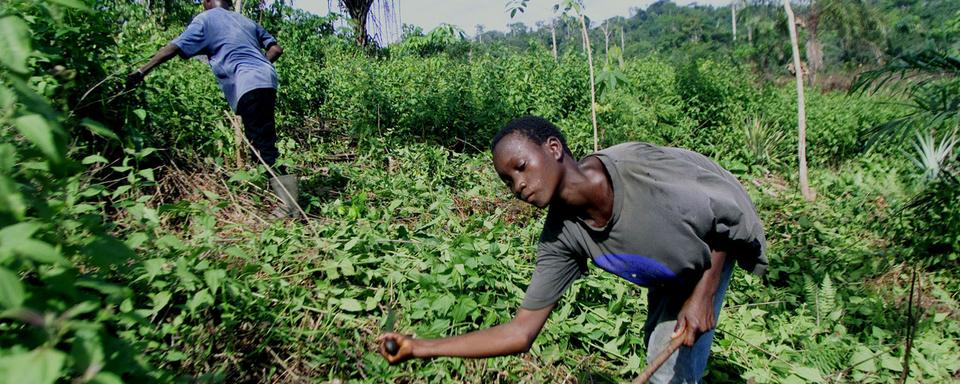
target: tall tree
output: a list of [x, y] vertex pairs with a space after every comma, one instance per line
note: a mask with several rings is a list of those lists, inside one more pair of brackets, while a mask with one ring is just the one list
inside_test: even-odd
[[732, 40], [735, 42], [737, 39], [737, 17], [736, 13], [737, 7], [737, 0], [734, 0], [731, 4], [731, 13], [732, 35]]
[[835, 31], [847, 40], [867, 40], [873, 37], [879, 25], [869, 7], [863, 0], [810, 0], [803, 22], [807, 32], [805, 43], [810, 85], [814, 83], [816, 76], [824, 67], [824, 57], [823, 46], [820, 40], [820, 34], [823, 28], [829, 28]]
[[369, 36], [367, 32], [367, 22], [371, 8], [375, 0], [339, 0], [340, 8], [347, 12], [353, 23], [354, 28], [355, 40], [358, 46], [365, 47], [369, 44]]
[[552, 42], [552, 54], [556, 62], [558, 59], [558, 54], [556, 34], [556, 19], [552, 18], [550, 21], [551, 34]]
[[[396, 8], [395, 4], [393, 0], [338, 0], [341, 10], [347, 13], [353, 24], [356, 42], [358, 46], [367, 47], [371, 40], [368, 30], [368, 23], [372, 18], [371, 11], [375, 5], [382, 10], [382, 15], [387, 19], [397, 19], [391, 16]], [[378, 20], [373, 20], [375, 24]], [[385, 22], [390, 20], [381, 20]]]
[[604, 37], [604, 42], [605, 52], [604, 50], [605, 58], [605, 65], [609, 66], [609, 41], [610, 31], [608, 27], [608, 21], [604, 21], [600, 27], [603, 33]]
[[783, 0], [784, 7], [787, 15], [788, 27], [790, 35], [795, 72], [797, 93], [798, 127], [798, 149], [799, 171], [799, 181], [802, 195], [808, 201], [814, 201], [814, 196], [809, 187], [807, 170], [805, 140], [806, 130], [805, 104], [803, 82], [803, 75], [801, 67], [795, 15], [790, 5], [789, 0]]

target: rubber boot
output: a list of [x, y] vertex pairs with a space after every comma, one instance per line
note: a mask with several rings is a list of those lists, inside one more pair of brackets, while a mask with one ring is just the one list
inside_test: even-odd
[[298, 187], [298, 180], [295, 174], [279, 176], [270, 180], [270, 185], [275, 194], [280, 198], [282, 204], [272, 211], [272, 215], [274, 219], [293, 218], [300, 218], [300, 211], [297, 205]]

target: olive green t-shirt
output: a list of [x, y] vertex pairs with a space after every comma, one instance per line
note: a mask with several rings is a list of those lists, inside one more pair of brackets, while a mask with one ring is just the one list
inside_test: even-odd
[[686, 150], [634, 142], [617, 145], [590, 155], [601, 161], [612, 183], [614, 198], [612, 216], [604, 228], [592, 227], [568, 212], [550, 207], [540, 239], [535, 271], [522, 305], [525, 309], [539, 309], [555, 303], [572, 283], [585, 273], [588, 259], [601, 268], [636, 284], [648, 287], [665, 287], [674, 284], [694, 284], [711, 265], [710, 250], [722, 250], [736, 259], [741, 267], [758, 275], [763, 274], [767, 266], [764, 232], [756, 211], [746, 192], [734, 176], [701, 154]]

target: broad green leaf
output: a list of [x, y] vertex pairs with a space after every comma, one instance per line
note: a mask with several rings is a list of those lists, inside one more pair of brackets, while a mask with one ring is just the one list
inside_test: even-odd
[[781, 384], [807, 384], [807, 381], [801, 378], [794, 374], [792, 374], [783, 379], [782, 378]]
[[71, 319], [77, 316], [94, 311], [100, 308], [100, 303], [95, 301], [85, 301], [74, 306], [69, 309], [63, 313], [60, 317], [63, 319]]
[[6, 308], [17, 308], [21, 306], [25, 298], [24, 295], [24, 289], [22, 283], [17, 275], [7, 269], [0, 267], [0, 304]]
[[152, 296], [152, 313], [157, 313], [170, 302], [172, 295], [169, 291], [162, 291]]
[[131, 297], [133, 293], [132, 289], [128, 287], [109, 283], [103, 281], [91, 279], [82, 279], [76, 281], [75, 285], [95, 290], [105, 295], [111, 296], [115, 298], [124, 297]]
[[32, 50], [31, 45], [29, 26], [19, 17], [11, 15], [0, 17], [0, 63], [12, 70], [19, 73], [24, 74], [28, 72], [27, 64], [27, 60]]
[[148, 168], [142, 170], [138, 172], [138, 175], [150, 181], [155, 181], [154, 176], [154, 172], [152, 168]]
[[62, 264], [67, 265], [69, 263], [61, 254], [57, 248], [45, 242], [27, 238], [29, 239], [22, 239], [13, 245], [13, 250], [22, 257], [46, 264]]
[[56, 4], [62, 6], [88, 12], [93, 11], [89, 7], [81, 1], [77, 0], [45, 0], [48, 2]]
[[35, 232], [41, 228], [41, 224], [32, 222], [25, 222], [5, 227], [0, 232], [0, 246], [11, 247], [17, 240], [22, 239], [30, 238]]
[[340, 267], [341, 271], [344, 276], [353, 276], [356, 274], [356, 270], [353, 264], [349, 259], [345, 259], [340, 262]]
[[204, 279], [214, 295], [215, 295], [221, 286], [223, 281], [226, 276], [226, 272], [221, 269], [212, 269], [204, 272]]
[[92, 263], [100, 267], [109, 267], [113, 265], [124, 263], [135, 258], [134, 252], [122, 242], [111, 236], [99, 236], [84, 248], [84, 253]]
[[82, 160], [82, 165], [87, 165], [97, 163], [106, 163], [110, 162], [104, 157], [100, 155], [94, 154], [96, 155], [90, 155], [86, 157]]
[[82, 370], [87, 369], [93, 366], [102, 366], [105, 359], [104, 344], [98, 331], [94, 329], [81, 329], [76, 332], [76, 336], [73, 343], [70, 354], [73, 360], [74, 364]]
[[189, 290], [194, 290], [194, 285], [198, 279], [190, 270], [190, 262], [183, 258], [181, 258], [176, 261], [176, 268], [175, 273], [178, 278], [185, 288]]
[[14, 111], [16, 100], [14, 94], [10, 89], [4, 86], [0, 86], [0, 120], [5, 118]]
[[123, 384], [124, 382], [116, 375], [112, 373], [108, 372], [100, 372], [87, 383], [92, 384]]
[[23, 219], [27, 208], [23, 198], [23, 196], [17, 188], [12, 179], [0, 173], [0, 212], [10, 212], [16, 219], [21, 220]]
[[342, 309], [346, 311], [353, 312], [358, 312], [363, 310], [363, 307], [360, 302], [354, 299], [350, 298], [340, 299], [340, 304]]
[[359, 237], [355, 237], [350, 240], [344, 245], [344, 251], [349, 251], [358, 243], [359, 239]]
[[49, 119], [57, 119], [57, 112], [50, 104], [45, 97], [37, 93], [27, 82], [20, 78], [7, 76], [7, 79], [14, 88], [18, 103], [21, 103], [26, 110], [39, 114]]
[[61, 370], [65, 361], [65, 353], [49, 348], [40, 348], [30, 352], [11, 355], [0, 358], [0, 382], [7, 383], [20, 383], [43, 384], [54, 383], [61, 375]]
[[142, 123], [146, 118], [146, 116], [147, 112], [143, 109], [137, 109], [132, 112], [138, 117], [138, 118]]
[[811, 382], [818, 383], [823, 382], [823, 376], [821, 372], [817, 368], [813, 367], [796, 367], [792, 370], [793, 373], [802, 378], [807, 382]]
[[142, 264], [144, 269], [146, 273], [145, 277], [151, 280], [155, 277], [161, 274], [166, 272], [165, 266], [167, 262], [165, 259], [157, 258], [145, 260]]
[[56, 142], [54, 128], [49, 121], [37, 114], [22, 116], [16, 119], [15, 124], [19, 132], [26, 138], [40, 149], [49, 159], [55, 163], [60, 163], [63, 159], [63, 153], [58, 146]]
[[210, 294], [209, 290], [204, 289], [199, 291], [189, 300], [187, 304], [187, 308], [192, 312], [206, 305], [211, 305], [215, 303], [214, 298]]
[[891, 371], [900, 372], [903, 370], [902, 361], [888, 353], [880, 356], [880, 366]]
[[102, 124], [96, 121], [89, 119], [85, 119], [80, 123], [92, 133], [96, 135], [118, 141], [120, 141], [119, 137], [111, 130]]
[[863, 346], [858, 346], [854, 352], [850, 360], [850, 364], [854, 365], [854, 369], [865, 372], [876, 372], [877, 369], [874, 356], [874, 352]]

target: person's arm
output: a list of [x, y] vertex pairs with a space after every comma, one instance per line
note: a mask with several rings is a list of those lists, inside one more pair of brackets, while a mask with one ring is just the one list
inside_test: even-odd
[[[377, 339], [380, 344], [380, 352], [392, 365], [413, 358], [454, 357], [479, 358], [509, 355], [527, 352], [545, 323], [554, 306], [553, 304], [538, 310], [520, 309], [515, 317], [508, 323], [472, 332], [466, 334], [439, 339], [418, 339], [395, 333], [387, 333], [382, 335]], [[394, 340], [399, 347], [397, 354], [391, 355], [386, 351], [385, 344], [387, 340]]]
[[151, 72], [156, 67], [168, 61], [178, 54], [180, 50], [178, 46], [174, 44], [168, 44], [159, 50], [158, 50], [151, 60], [138, 69], [145, 75]]
[[704, 272], [690, 296], [685, 302], [678, 316], [675, 331], [672, 337], [684, 336], [684, 345], [692, 347], [696, 339], [699, 335], [716, 327], [714, 309], [714, 297], [717, 291], [726, 259], [726, 252], [720, 251], [711, 251], [711, 267]]
[[156, 67], [168, 61], [180, 52], [180, 48], [174, 44], [168, 44], [157, 51], [150, 61], [128, 75], [126, 85], [128, 89], [133, 88], [140, 84], [144, 79], [144, 77]]
[[276, 62], [276, 61], [283, 53], [282, 47], [278, 44], [271, 44], [268, 48], [265, 54], [268, 60], [272, 63]]

